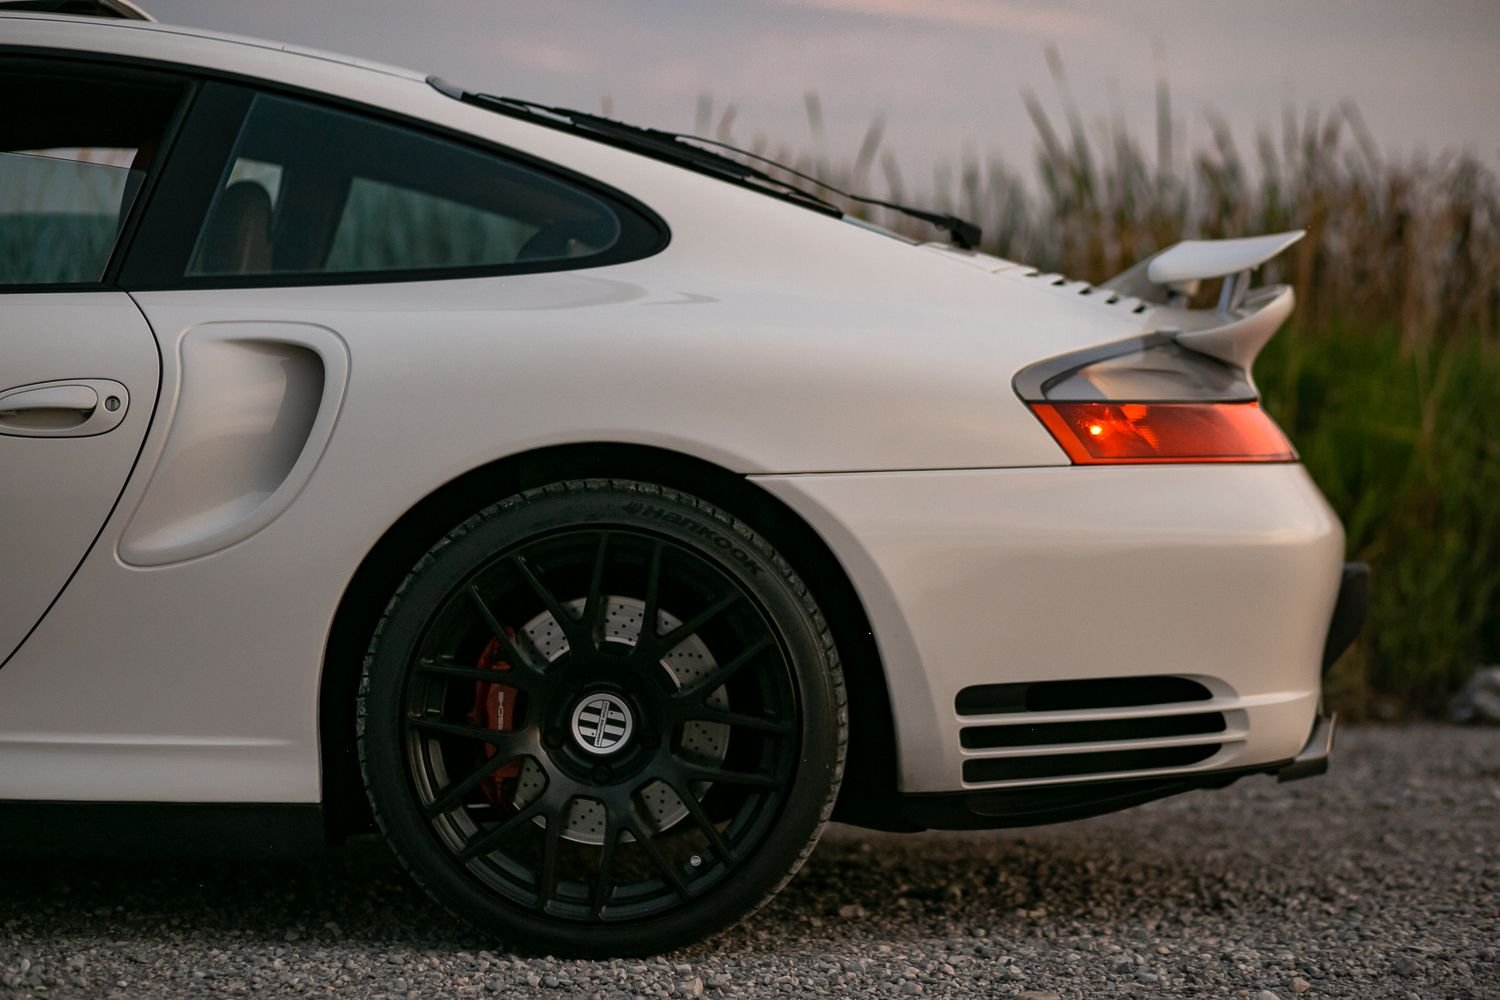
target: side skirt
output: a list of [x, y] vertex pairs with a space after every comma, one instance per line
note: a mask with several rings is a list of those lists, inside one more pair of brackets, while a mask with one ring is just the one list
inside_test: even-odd
[[178, 858], [258, 857], [272, 859], [298, 859], [318, 856], [328, 846], [321, 806], [314, 804], [252, 804], [45, 802], [0, 801], [0, 854], [7, 856], [167, 856]]

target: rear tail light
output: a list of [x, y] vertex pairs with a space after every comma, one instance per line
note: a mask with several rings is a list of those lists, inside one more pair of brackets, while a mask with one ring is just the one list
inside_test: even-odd
[[1201, 463], [1206, 462], [1279, 462], [1296, 460], [1296, 452], [1272, 420], [1254, 401], [1242, 402], [1146, 403], [1099, 402], [1031, 402], [1031, 408], [1075, 464]]

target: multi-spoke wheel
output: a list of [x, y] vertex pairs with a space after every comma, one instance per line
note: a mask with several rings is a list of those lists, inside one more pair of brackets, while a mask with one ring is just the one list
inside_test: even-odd
[[781, 886], [810, 850], [832, 807], [841, 772], [846, 730], [841, 674], [826, 626], [805, 587], [775, 550], [744, 525], [696, 498], [636, 482], [567, 482], [509, 498], [455, 529], [417, 564], [391, 602], [370, 647], [360, 699], [360, 748], [369, 799], [393, 849], [438, 901], [514, 944], [560, 953], [617, 954], [660, 951], [703, 937], [748, 913]]

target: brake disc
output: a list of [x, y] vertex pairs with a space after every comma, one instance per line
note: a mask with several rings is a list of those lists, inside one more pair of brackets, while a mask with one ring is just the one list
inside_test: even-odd
[[[661, 664], [679, 688], [695, 683], [717, 668], [717, 662], [701, 639], [693, 634], [661, 658]], [[637, 645], [642, 629], [645, 606], [639, 599], [612, 595], [607, 598], [601, 632], [604, 640], [632, 646]], [[721, 723], [694, 720], [684, 723], [681, 742], [683, 749], [706, 761], [722, 764], [727, 748], [730, 727]], [[563, 828], [563, 836], [577, 843], [602, 845], [605, 826], [605, 810], [598, 802], [580, 798], [573, 802]], [[569, 652], [569, 642], [553, 616], [544, 610], [521, 627], [539, 654], [550, 664]], [[660, 781], [647, 785], [639, 797], [658, 830], [666, 830], [687, 817], [687, 808], [670, 788]], [[522, 764], [513, 799], [516, 808], [522, 808], [546, 787], [545, 772], [529, 757]], [[717, 709], [728, 709], [727, 694], [722, 686], [709, 695], [705, 703]], [[659, 611], [658, 632], [666, 632], [682, 624], [680, 620], [666, 611]], [[583, 610], [583, 598], [563, 604], [566, 611], [577, 614]], [[695, 796], [701, 797], [712, 783], [699, 782], [690, 787]], [[546, 825], [539, 816], [536, 825]]]

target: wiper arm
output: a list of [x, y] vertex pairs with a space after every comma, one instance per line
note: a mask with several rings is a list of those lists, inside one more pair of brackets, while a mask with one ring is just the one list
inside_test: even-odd
[[618, 141], [624, 145], [747, 183], [772, 186], [775, 193], [831, 214], [843, 215], [835, 205], [766, 171], [703, 147], [716, 147], [769, 166], [851, 201], [889, 209], [927, 222], [947, 232], [955, 245], [963, 249], [976, 249], [982, 237], [981, 226], [957, 216], [851, 193], [775, 160], [714, 139], [634, 125], [587, 112], [545, 105], [523, 99], [460, 92], [462, 98], [488, 107], [543, 120], [556, 126], [568, 127]]
[[717, 140], [680, 133], [662, 133], [681, 141], [704, 144], [728, 150], [737, 154], [769, 165], [849, 200], [892, 210], [928, 222], [950, 234], [955, 245], [962, 249], [976, 249], [982, 237], [982, 229], [979, 225], [951, 214], [935, 212], [903, 204], [881, 200], [844, 191], [787, 165], [741, 148]]
[[647, 152], [741, 182], [770, 186], [770, 193], [836, 216], [844, 215], [837, 206], [762, 170], [718, 153], [682, 142], [679, 134], [630, 124], [582, 111], [545, 105], [521, 99], [484, 94], [464, 94], [465, 99], [494, 109], [509, 111], [610, 139], [636, 151]]

